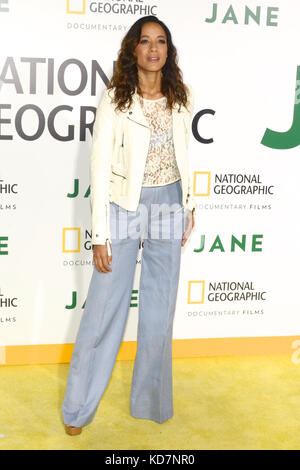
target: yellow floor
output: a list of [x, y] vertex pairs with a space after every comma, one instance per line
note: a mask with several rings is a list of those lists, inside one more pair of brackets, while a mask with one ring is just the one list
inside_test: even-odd
[[72, 437], [65, 434], [61, 414], [61, 404], [63, 399], [69, 364], [17, 366], [2, 366], [0, 370], [0, 449], [117, 449], [159, 449], [300, 449], [300, 364], [293, 363], [291, 355], [208, 357], [184, 359], [173, 359], [174, 395], [174, 417], [162, 424], [131, 417], [129, 413], [129, 400], [133, 361], [117, 361], [109, 384], [104, 394], [93, 422], [84, 428], [81, 435]]

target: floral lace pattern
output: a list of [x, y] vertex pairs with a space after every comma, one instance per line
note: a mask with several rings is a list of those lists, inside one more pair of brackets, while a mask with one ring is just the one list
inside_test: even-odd
[[142, 186], [148, 186], [165, 185], [176, 181], [181, 178], [175, 156], [175, 152], [173, 140], [172, 115], [172, 111], [166, 107], [167, 98], [163, 97], [156, 100], [150, 100], [140, 97], [140, 101], [144, 114], [151, 129], [151, 136], [148, 153], [145, 166], [143, 182]]

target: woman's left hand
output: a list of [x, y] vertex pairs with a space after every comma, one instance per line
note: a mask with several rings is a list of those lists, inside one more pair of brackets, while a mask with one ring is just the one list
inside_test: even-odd
[[195, 219], [194, 212], [193, 212], [190, 210], [188, 210], [186, 226], [185, 231], [182, 237], [182, 238], [181, 246], [184, 246], [192, 231], [195, 224]]

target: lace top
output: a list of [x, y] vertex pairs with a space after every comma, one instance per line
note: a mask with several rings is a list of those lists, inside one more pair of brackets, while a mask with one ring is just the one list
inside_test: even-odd
[[145, 116], [151, 129], [151, 135], [148, 153], [145, 166], [143, 182], [142, 186], [150, 186], [165, 185], [176, 181], [181, 178], [178, 168], [175, 156], [175, 152], [173, 140], [172, 115], [172, 111], [166, 107], [167, 98], [163, 97], [155, 100], [151, 100], [140, 97], [140, 102]]

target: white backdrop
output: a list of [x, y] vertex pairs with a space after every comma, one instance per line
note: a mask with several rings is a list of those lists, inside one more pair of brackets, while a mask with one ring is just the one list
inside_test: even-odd
[[[105, 87], [105, 77], [110, 78], [122, 38], [131, 24], [141, 16], [153, 13], [168, 25], [177, 48], [184, 81], [192, 85], [195, 93], [195, 106], [189, 152], [194, 194], [198, 207], [196, 225], [191, 238], [183, 249], [180, 281], [174, 327], [174, 339], [285, 336], [300, 335], [299, 264], [299, 167], [300, 117], [297, 90], [297, 69], [300, 65], [299, 1], [291, 0], [254, 1], [167, 0], [153, 1], [107, 0], [100, 2], [77, 0], [0, 0], [0, 107], [0, 224], [0, 341], [2, 345], [35, 345], [73, 343], [77, 332], [92, 272], [91, 227], [89, 195], [89, 159], [92, 137], [84, 122], [92, 123], [93, 112]], [[141, 250], [138, 259], [133, 296], [124, 341], [135, 341], [138, 316], [138, 294]], [[262, 143], [266, 128], [280, 134], [289, 131], [294, 120], [294, 127], [288, 135], [273, 134]], [[245, 244], [232, 248], [232, 236]], [[260, 12], [260, 20], [255, 21], [252, 16]], [[93, 74], [93, 65], [100, 68]], [[211, 18], [217, 10], [217, 19]]]

